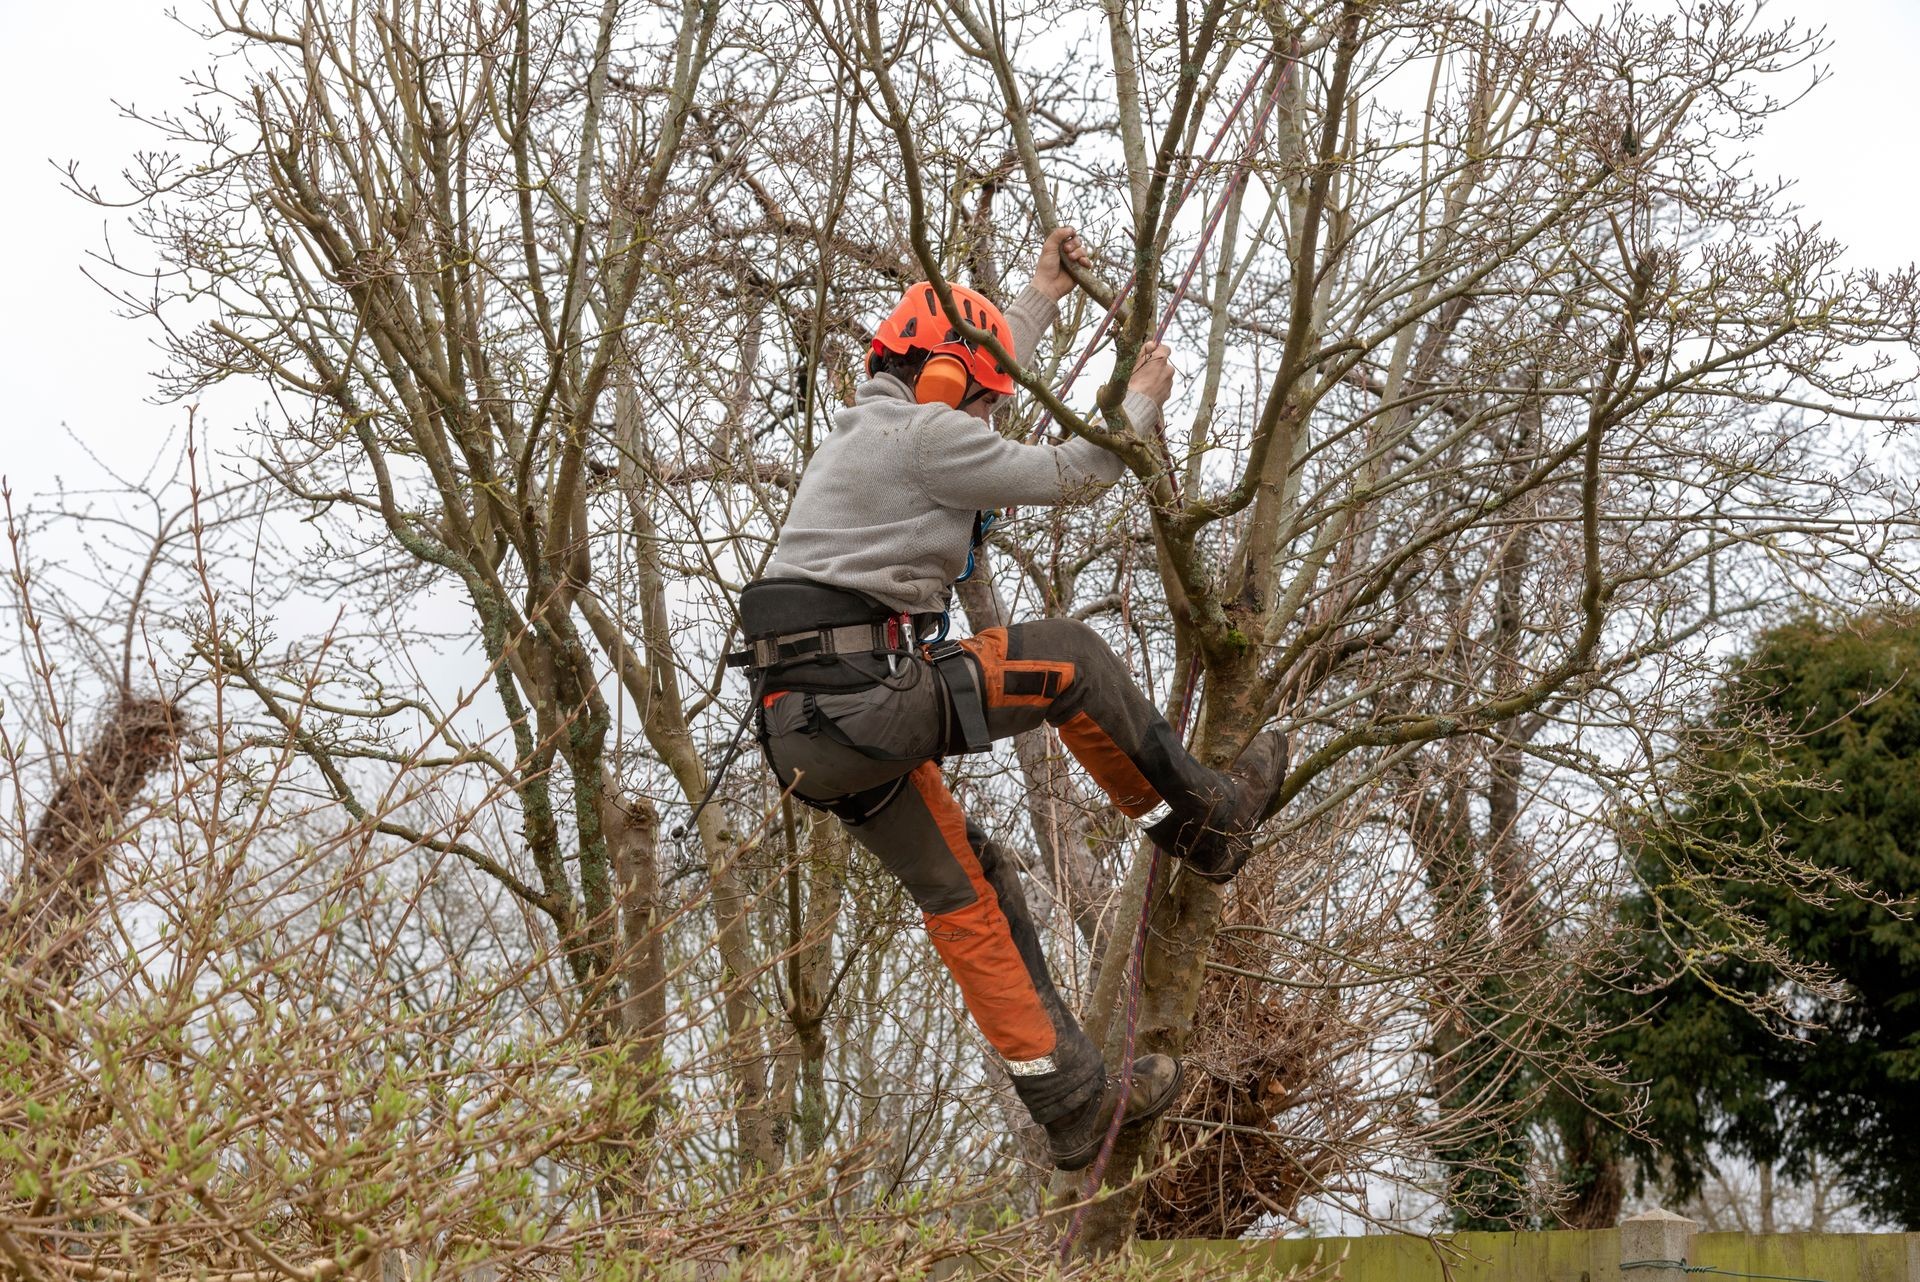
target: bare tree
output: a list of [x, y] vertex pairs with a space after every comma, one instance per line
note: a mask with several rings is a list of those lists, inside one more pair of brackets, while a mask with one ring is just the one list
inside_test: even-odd
[[[1730, 161], [1816, 46], [1732, 3], [1656, 18], [1503, 0], [1471, 19], [1434, 0], [1084, 7], [624, 4], [407, 9], [248, 1], [211, 10], [216, 64], [193, 111], [154, 118], [165, 148], [133, 172], [158, 276], [136, 262], [122, 301], [164, 323], [176, 391], [256, 377], [276, 399], [249, 439], [262, 484], [304, 522], [268, 572], [286, 593], [251, 612], [149, 603], [256, 762], [282, 761], [369, 850], [395, 842], [472, 888], [474, 917], [524, 928], [531, 1021], [562, 1005], [650, 1108], [605, 1107], [594, 1193], [609, 1216], [651, 1178], [696, 1191], [858, 1153], [828, 1201], [843, 1210], [978, 1170], [1029, 1174], [950, 996], [916, 964], [909, 909], [822, 817], [789, 810], [763, 775], [737, 771], [680, 839], [750, 710], [723, 681], [733, 593], [763, 565], [795, 479], [861, 370], [868, 317], [913, 278], [993, 285], [1040, 232], [1069, 219], [1110, 252], [1075, 312], [1022, 370], [1051, 422], [1113, 449], [1132, 475], [1100, 504], [1009, 521], [958, 600], [976, 627], [1035, 611], [1102, 625], [1210, 762], [1228, 764], [1260, 726], [1284, 726], [1295, 754], [1269, 850], [1227, 891], [1175, 871], [1152, 904], [1138, 1032], [1198, 1070], [1163, 1134], [1124, 1136], [1085, 1242], [1104, 1251], [1133, 1231], [1240, 1233], [1393, 1178], [1455, 1200], [1541, 1205], [1512, 1143], [1534, 1093], [1607, 1077], [1588, 1030], [1566, 1028], [1569, 994], [1613, 963], [1604, 924], [1622, 818], [1659, 801], [1679, 726], [1712, 677], [1714, 648], [1756, 614], [1799, 595], [1844, 601], [1908, 589], [1914, 502], [1846, 433], [1905, 426], [1916, 309], [1911, 276], [1859, 274]], [[1131, 926], [1144, 909], [1145, 854], [1040, 732], [960, 772], [969, 808], [1026, 858], [1058, 958], [1094, 1029], [1118, 1045]], [[1164, 434], [1141, 435], [1118, 411], [1131, 361], [1170, 313], [1188, 390]], [[1133, 281], [1092, 412], [1052, 390], [1125, 278]], [[277, 625], [296, 598], [333, 607], [318, 626]]]
[[[1603, 884], [1608, 811], [1655, 778], [1665, 751], [1660, 735], [1700, 691], [1711, 641], [1763, 606], [1803, 592], [1859, 597], [1905, 579], [1912, 495], [1839, 444], [1849, 424], [1906, 425], [1910, 362], [1916, 308], [1911, 278], [1842, 270], [1837, 246], [1796, 224], [1772, 187], [1728, 168], [1721, 157], [1778, 107], [1763, 84], [1806, 63], [1811, 38], [1758, 25], [1738, 4], [1647, 18], [1626, 8], [1587, 23], [1532, 3], [1497, 5], [1471, 23], [1443, 4], [1324, 3], [1255, 11], [1224, 3], [1181, 7], [1164, 27], [1104, 5], [1123, 166], [1110, 189], [1034, 145], [1022, 37], [1048, 14], [980, 10], [947, 3], [955, 40], [878, 4], [814, 10], [819, 30], [894, 136], [919, 266], [937, 280], [963, 260], [940, 222], [958, 195], [935, 172], [990, 124], [1030, 182], [1030, 216], [1096, 225], [1124, 204], [1134, 286], [1096, 417], [1083, 417], [1026, 379], [1059, 424], [1118, 453], [1139, 485], [1172, 627], [1170, 706], [1176, 715], [1188, 665], [1202, 678], [1193, 742], [1221, 764], [1270, 720], [1289, 726], [1296, 750], [1275, 857], [1231, 893], [1179, 875], [1154, 905], [1139, 1024], [1146, 1049], [1232, 1058], [1262, 985], [1300, 982], [1298, 952], [1236, 946], [1241, 988], [1207, 985], [1227, 904], [1278, 931], [1303, 908], [1319, 831], [1378, 832], [1373, 880], [1409, 856], [1424, 863], [1423, 932], [1461, 940], [1439, 975], [1386, 962], [1385, 987], [1418, 981], [1452, 1153], [1515, 1116], [1487, 1042], [1546, 1026], [1585, 912], [1577, 888], [1542, 867], [1555, 809], [1587, 815], [1556, 840], [1587, 851], [1585, 885]], [[1187, 427], [1144, 438], [1114, 413], [1125, 376], [1187, 254], [1212, 265], [1174, 321], [1205, 359]], [[1172, 199], [1241, 81], [1276, 101], [1271, 130], [1243, 117], [1234, 128], [1254, 171], [1205, 225]], [[1278, 1173], [1229, 1185], [1235, 1228], [1289, 1209], [1329, 1168], [1277, 1130]], [[1087, 1241], [1101, 1250], [1126, 1234], [1138, 1187], [1099, 1203]], [[1263, 1102], [1209, 1115], [1215, 1149], [1285, 1111]], [[1110, 943], [1091, 1017], [1114, 1031], [1124, 932]], [[1257, 1076], [1196, 1081], [1192, 1101], [1242, 1100]], [[1113, 1161], [1123, 1181], [1156, 1143], [1129, 1134]], [[1488, 978], [1521, 974], [1491, 1006]], [[1387, 1147], [1410, 1160], [1416, 1126]]]
[[[383, 578], [406, 647], [414, 593], [442, 580], [461, 593], [512, 750], [500, 757], [449, 735], [446, 747], [490, 785], [510, 788], [521, 818], [527, 864], [456, 841], [446, 847], [512, 891], [566, 946], [570, 974], [608, 1035], [658, 1020], [659, 958], [619, 974], [623, 922], [631, 945], [649, 939], [657, 820], [647, 799], [606, 793], [618, 755], [601, 674], [610, 667], [626, 686], [646, 735], [685, 793], [698, 796], [708, 780], [664, 646], [663, 588], [640, 573], [642, 623], [630, 629], [596, 596], [590, 495], [610, 469], [607, 419], [636, 353], [631, 334], [662, 261], [661, 232], [700, 198], [679, 167], [686, 128], [717, 37], [718, 5], [694, 2], [635, 19], [615, 3], [452, 13], [280, 4], [215, 5], [208, 33], [241, 80], [208, 80], [198, 109], [154, 121], [171, 146], [198, 154], [194, 164], [157, 164], [135, 177], [146, 233], [186, 294], [215, 299], [214, 318], [171, 337], [178, 390], [241, 374], [266, 378], [287, 417], [262, 437], [261, 465], [287, 495], [341, 529], [339, 553], [311, 566], [310, 584], [338, 591]], [[361, 681], [316, 725], [297, 721], [288, 690], [315, 654], [232, 645], [203, 657], [222, 679], [242, 684], [356, 819], [375, 813], [350, 778], [350, 762], [403, 760], [421, 704]], [[757, 1024], [737, 994], [724, 1004], [737, 1039], [742, 1157], [750, 1165], [776, 1165]], [[754, 968], [727, 827], [718, 810], [702, 820], [728, 965], [743, 975]], [[167, 314], [172, 294], [136, 301]]]

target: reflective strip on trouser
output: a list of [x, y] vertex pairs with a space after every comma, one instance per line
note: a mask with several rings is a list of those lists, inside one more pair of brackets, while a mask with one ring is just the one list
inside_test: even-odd
[[1189, 755], [1163, 716], [1139, 690], [1122, 662], [1093, 628], [1074, 620], [1048, 619], [988, 630], [962, 642], [981, 665], [989, 728], [996, 739], [1035, 728], [1043, 721], [1056, 727], [1065, 746], [1123, 813], [1136, 820], [1160, 812], [1201, 820], [1231, 791], [1227, 780]]

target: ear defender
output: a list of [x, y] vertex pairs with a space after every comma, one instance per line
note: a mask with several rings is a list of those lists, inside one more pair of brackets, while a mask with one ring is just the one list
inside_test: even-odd
[[921, 404], [939, 403], [957, 409], [965, 397], [969, 384], [969, 373], [964, 362], [953, 355], [938, 354], [929, 358], [921, 369], [915, 384], [916, 401]]

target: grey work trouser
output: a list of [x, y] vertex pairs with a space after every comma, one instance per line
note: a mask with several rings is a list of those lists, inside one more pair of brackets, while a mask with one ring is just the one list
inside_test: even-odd
[[[984, 1036], [1005, 1059], [1016, 1090], [1037, 1123], [1063, 1119], [1099, 1094], [1106, 1076], [1102, 1059], [1055, 989], [1012, 862], [963, 812], [945, 785], [937, 760], [949, 740], [946, 691], [929, 663], [909, 662], [896, 680], [853, 693], [782, 692], [775, 672], [761, 690], [766, 755], [777, 776], [803, 799], [836, 803], [853, 836], [899, 878], [921, 909], [928, 933]], [[1121, 811], [1136, 818], [1163, 806], [1176, 818], [1201, 820], [1231, 792], [1228, 782], [1190, 756], [1105, 642], [1090, 627], [1072, 620], [1043, 620], [988, 631], [963, 642], [977, 664], [988, 730], [998, 740], [1048, 723]]]

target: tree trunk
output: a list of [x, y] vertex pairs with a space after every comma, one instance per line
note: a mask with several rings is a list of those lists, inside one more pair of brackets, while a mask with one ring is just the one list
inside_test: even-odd
[[[826, 1084], [827, 1041], [825, 1023], [832, 1003], [835, 930], [841, 908], [843, 871], [851, 849], [841, 824], [816, 815], [808, 825], [804, 858], [788, 872], [789, 915], [788, 1012], [797, 1044], [798, 1078], [793, 1114], [799, 1159], [806, 1160], [823, 1153], [828, 1138], [829, 1106]], [[786, 801], [787, 817], [791, 833], [792, 802]], [[799, 905], [801, 883], [805, 886], [804, 911]]]
[[620, 912], [620, 1003], [616, 1026], [633, 1042], [637, 1062], [650, 1065], [659, 1055], [666, 1025], [666, 982], [662, 930], [659, 918], [660, 885], [657, 852], [659, 814], [650, 800], [640, 795], [622, 796], [612, 778], [604, 780], [601, 800]]
[[[1207, 957], [1218, 929], [1225, 890], [1187, 872], [1175, 861], [1162, 855], [1141, 976], [1134, 1056], [1159, 1052], [1179, 1057], [1189, 1041]], [[1086, 1022], [1088, 1032], [1102, 1047], [1111, 1071], [1121, 1068], [1126, 1028], [1130, 957], [1145, 889], [1145, 867], [1154, 856], [1144, 844], [1121, 896], [1102, 965], [1101, 976]], [[1144, 1186], [1136, 1184], [1110, 1193], [1088, 1211], [1077, 1249], [1082, 1254], [1100, 1256], [1119, 1250], [1131, 1237]], [[1123, 1129], [1103, 1175], [1103, 1186], [1111, 1190], [1129, 1182], [1140, 1164], [1157, 1150], [1160, 1127]], [[1054, 1185], [1055, 1201], [1076, 1200], [1086, 1192], [1085, 1173], [1057, 1175]]]
[[16, 880], [0, 910], [0, 925], [12, 950], [12, 960], [33, 980], [37, 996], [62, 994], [76, 980], [86, 957], [89, 912], [106, 879], [106, 858], [139, 791], [170, 754], [178, 736], [175, 707], [163, 700], [125, 697], [91, 744], [61, 778], [31, 832]]
[[1611, 1127], [1590, 1115], [1582, 1113], [1577, 1128], [1562, 1128], [1562, 1140], [1566, 1150], [1566, 1166], [1572, 1174], [1575, 1194], [1561, 1216], [1570, 1229], [1600, 1229], [1614, 1227], [1618, 1222], [1625, 1192], [1624, 1172], [1611, 1142]]

